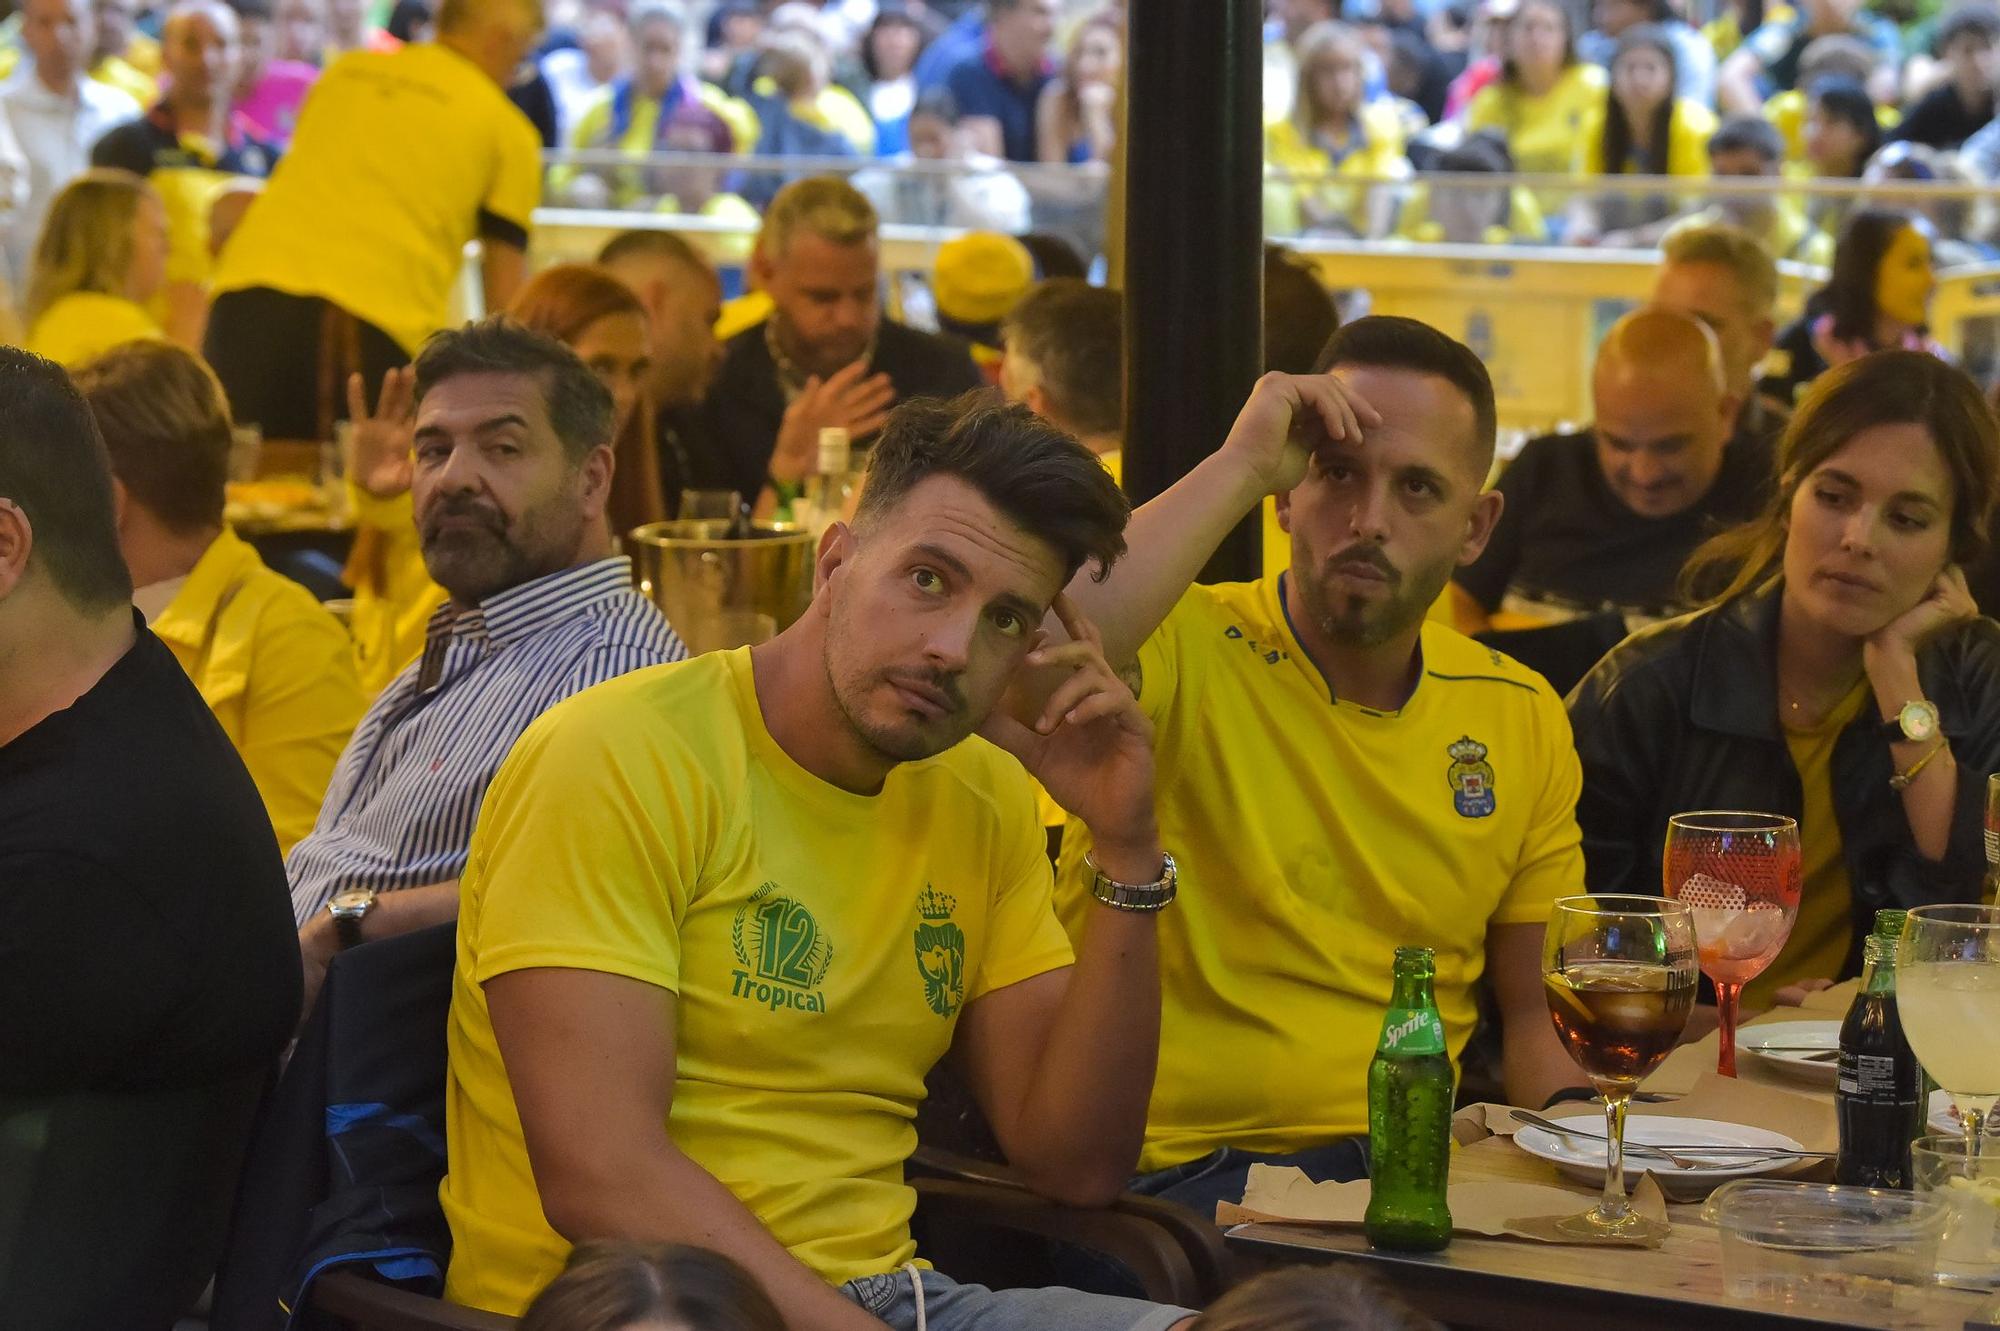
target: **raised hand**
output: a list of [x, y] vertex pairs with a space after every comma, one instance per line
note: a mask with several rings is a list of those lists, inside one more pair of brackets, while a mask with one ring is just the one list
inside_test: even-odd
[[769, 470], [775, 480], [794, 484], [816, 469], [819, 430], [831, 427], [845, 428], [856, 441], [880, 430], [894, 401], [894, 388], [886, 373], [867, 374], [868, 361], [858, 359], [823, 379], [814, 375], [785, 411]]
[[979, 733], [1015, 755], [1058, 804], [1084, 821], [1097, 842], [1131, 848], [1155, 843], [1153, 730], [1132, 693], [1106, 661], [1099, 631], [1066, 596], [1059, 596], [1052, 607], [1071, 640], [1059, 645], [1041, 645], [1025, 659], [1026, 667], [1069, 671], [1049, 696], [1032, 727], [997, 708]]
[[388, 499], [410, 490], [413, 474], [414, 410], [414, 368], [400, 367], [387, 372], [373, 413], [368, 408], [363, 377], [357, 373], [349, 377], [347, 390], [353, 454], [348, 472], [363, 491], [377, 498]]
[[1261, 377], [1237, 417], [1222, 447], [1241, 456], [1268, 493], [1287, 493], [1303, 481], [1313, 452], [1333, 441], [1358, 441], [1364, 428], [1381, 425], [1381, 417], [1370, 404], [1331, 374], [1293, 375], [1272, 372]]
[[1949, 566], [1940, 574], [1923, 600], [1870, 637], [1864, 647], [1864, 659], [1913, 660], [1917, 650], [1935, 634], [1951, 625], [1976, 616], [1979, 612], [1962, 570], [1956, 566]]

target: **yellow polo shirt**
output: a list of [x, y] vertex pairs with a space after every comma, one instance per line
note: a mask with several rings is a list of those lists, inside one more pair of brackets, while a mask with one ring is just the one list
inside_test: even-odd
[[126, 342], [163, 339], [165, 333], [143, 307], [122, 297], [96, 292], [74, 292], [57, 299], [34, 322], [26, 336], [25, 349], [71, 368]]
[[[1710, 171], [1706, 145], [1718, 125], [1714, 113], [1700, 103], [1677, 98], [1669, 122], [1666, 174], [1674, 176], [1708, 176]], [[1588, 175], [1607, 174], [1603, 158], [1603, 134], [1607, 110], [1605, 101], [1600, 100], [1583, 129], [1584, 173]], [[1622, 167], [1615, 174], [1625, 174]]]
[[1369, 234], [1371, 190], [1352, 181], [1374, 179], [1405, 180], [1413, 173], [1405, 152], [1405, 135], [1392, 106], [1377, 102], [1365, 107], [1357, 118], [1350, 150], [1336, 162], [1327, 149], [1306, 135], [1289, 118], [1270, 125], [1265, 132], [1265, 226], [1272, 235], [1292, 235], [1312, 228], [1311, 216], [1341, 215], [1360, 236]]
[[844, 792], [798, 767], [765, 729], [747, 648], [629, 674], [558, 704], [527, 730], [488, 789], [462, 882], [457, 964], [448, 1034], [447, 1131], [450, 1170], [440, 1193], [454, 1242], [445, 1294], [460, 1303], [516, 1315], [561, 1267], [569, 1246], [546, 1222], [482, 986], [523, 968], [566, 967], [624, 976], [675, 995], [676, 1084], [664, 1130], [680, 1150], [726, 1185], [795, 1256], [831, 1283], [894, 1270], [915, 1255], [908, 1227], [915, 1196], [902, 1177], [927, 1072], [949, 1047], [960, 1012], [983, 995], [1071, 963], [1071, 949], [1051, 906], [1049, 869], [1026, 774], [1012, 758], [975, 737], [934, 758], [897, 767], [873, 797]]
[[189, 675], [240, 755], [263, 799], [283, 853], [312, 830], [334, 767], [365, 707], [345, 629], [304, 587], [267, 567], [255, 549], [225, 528], [202, 556], [174, 598], [150, 625]]
[[[1193, 587], [1140, 652], [1142, 708], [1156, 724], [1160, 837], [1180, 865], [1180, 899], [1161, 916], [1162, 1042], [1141, 1169], [1164, 1169], [1226, 1145], [1262, 1152], [1287, 1152], [1367, 1131], [1366, 1074], [1390, 995], [1395, 947], [1422, 944], [1437, 951], [1435, 993], [1454, 1059], [1472, 1030], [1490, 925], [1545, 923], [1554, 898], [1584, 891], [1584, 868], [1574, 811], [1582, 777], [1560, 697], [1534, 672], [1434, 621], [1421, 630], [1422, 675], [1404, 708], [1387, 714], [1337, 700], [1293, 633], [1281, 601], [1282, 579], [1272, 574], [1257, 582]], [[1065, 832], [1056, 892], [1066, 923], [1080, 917], [1087, 899], [1087, 829], [1073, 820]]]
[[[1580, 61], [1564, 70], [1550, 90], [1541, 96], [1531, 96], [1498, 82], [1481, 89], [1473, 98], [1463, 118], [1466, 133], [1497, 129], [1504, 137], [1518, 172], [1525, 174], [1577, 175], [1582, 167], [1583, 138], [1588, 120], [1600, 113], [1608, 89], [1608, 76], [1602, 68]], [[1537, 204], [1545, 214], [1561, 213], [1569, 195], [1553, 190], [1537, 192]]]
[[1852, 932], [1852, 894], [1831, 787], [1831, 764], [1836, 741], [1873, 697], [1864, 678], [1817, 728], [1784, 728], [1788, 750], [1801, 779], [1803, 798], [1800, 822], [1802, 886], [1800, 907], [1787, 943], [1765, 973], [1745, 986], [1741, 1000], [1752, 1009], [1770, 1006], [1776, 989], [1810, 978], [1838, 979], [1849, 950]]
[[531, 123], [474, 64], [443, 46], [418, 43], [387, 54], [359, 49], [341, 56], [321, 75], [306, 103], [287, 153], [223, 250], [212, 283], [217, 293], [260, 286], [323, 299], [380, 328], [413, 355], [427, 336], [447, 324], [451, 291], [461, 270], [466, 244], [485, 233], [526, 237], [540, 196], [540, 141]]

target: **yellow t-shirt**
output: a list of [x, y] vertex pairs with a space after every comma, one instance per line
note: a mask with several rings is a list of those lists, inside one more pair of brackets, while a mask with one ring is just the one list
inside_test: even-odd
[[[1141, 1169], [1162, 1169], [1227, 1145], [1263, 1152], [1286, 1152], [1367, 1130], [1365, 1077], [1391, 991], [1394, 948], [1427, 944], [1437, 950], [1436, 996], [1454, 1058], [1472, 1030], [1489, 925], [1545, 922], [1554, 898], [1584, 891], [1584, 868], [1574, 811], [1582, 777], [1561, 700], [1539, 675], [1435, 622], [1421, 636], [1424, 673], [1405, 707], [1391, 715], [1332, 699], [1325, 679], [1300, 647], [1281, 604], [1281, 579], [1270, 575], [1258, 582], [1192, 588], [1141, 651], [1141, 706], [1157, 726], [1160, 837], [1179, 863], [1181, 896], [1161, 917], [1162, 1043]], [[1087, 832], [1074, 821], [1066, 830], [1058, 876], [1058, 904], [1070, 922], [1085, 902]]]
[[416, 44], [391, 53], [352, 51], [337, 59], [318, 80], [298, 122], [291, 148], [224, 248], [212, 284], [218, 293], [258, 286], [323, 298], [381, 329], [412, 354], [449, 319], [449, 300], [468, 242], [485, 232], [525, 239], [540, 192], [540, 140], [530, 122], [474, 64], [441, 45]]
[[252, 546], [225, 528], [199, 560], [178, 593], [151, 625], [191, 678], [239, 754], [266, 805], [282, 855], [312, 830], [335, 766], [365, 708], [347, 631], [303, 586], [267, 567]]
[[1851, 889], [1831, 790], [1830, 767], [1838, 735], [1851, 724], [1872, 695], [1864, 679], [1817, 728], [1785, 730], [1787, 745], [1803, 786], [1803, 802], [1800, 823], [1802, 883], [1801, 905], [1786, 945], [1764, 974], [1745, 986], [1742, 1002], [1752, 1008], [1769, 1006], [1777, 989], [1807, 978], [1838, 978], [1851, 943]]
[[1393, 107], [1378, 103], [1363, 108], [1349, 151], [1336, 163], [1330, 153], [1286, 118], [1265, 129], [1266, 184], [1264, 209], [1266, 230], [1273, 235], [1291, 235], [1314, 228], [1316, 218], [1341, 217], [1361, 236], [1371, 231], [1370, 205], [1374, 191], [1350, 181], [1374, 179], [1405, 180], [1413, 173], [1405, 152], [1405, 135]]
[[[1604, 69], [1585, 62], [1569, 65], [1548, 92], [1534, 97], [1497, 82], [1478, 91], [1466, 110], [1463, 123], [1468, 134], [1492, 128], [1504, 136], [1518, 172], [1529, 174], [1578, 175], [1582, 164], [1583, 136], [1587, 122], [1601, 111], [1609, 81]], [[1556, 191], [1539, 191], [1536, 201], [1545, 214], [1561, 213], [1567, 196]]]
[[[1786, 145], [1786, 162], [1794, 164], [1805, 164], [1804, 128], [1809, 108], [1806, 93], [1801, 88], [1780, 91], [1767, 99], [1762, 108], [1763, 117], [1780, 131]], [[1893, 130], [1900, 122], [1900, 111], [1895, 106], [1877, 106], [1876, 119], [1883, 131]], [[1802, 178], [1810, 178], [1809, 172]]]
[[519, 741], [488, 790], [462, 882], [457, 971], [448, 1035], [448, 1174], [440, 1194], [455, 1240], [445, 1293], [454, 1301], [515, 1315], [560, 1268], [569, 1247], [545, 1221], [481, 986], [516, 969], [567, 966], [629, 977], [676, 994], [676, 1084], [666, 1130], [677, 1147], [726, 1185], [797, 1258], [833, 1283], [895, 1269], [915, 1254], [908, 1227], [915, 1196], [902, 1177], [926, 1074], [947, 1049], [964, 1003], [1071, 962], [1071, 949], [1052, 909], [1049, 867], [1025, 772], [1013, 759], [977, 738], [892, 772], [876, 796], [849, 794], [805, 772], [773, 741], [762, 720], [747, 648], [624, 675], [551, 709]]
[[[1701, 104], [1685, 99], [1677, 99], [1669, 123], [1666, 174], [1674, 176], [1708, 176], [1709, 168], [1706, 145], [1718, 125], [1714, 113]], [[1608, 104], [1601, 98], [1583, 130], [1584, 173], [1588, 175], [1607, 174], [1603, 156], [1603, 134]], [[1622, 165], [1616, 174], [1624, 174]]]
[[96, 292], [75, 292], [58, 299], [35, 320], [24, 342], [27, 350], [70, 368], [125, 343], [137, 340], [160, 340], [164, 335], [159, 326], [140, 305], [121, 297]]

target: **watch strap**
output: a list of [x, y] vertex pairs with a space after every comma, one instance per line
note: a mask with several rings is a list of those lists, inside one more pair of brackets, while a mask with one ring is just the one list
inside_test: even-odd
[[1084, 863], [1093, 872], [1092, 894], [1100, 902], [1115, 909], [1137, 912], [1148, 912], [1160, 910], [1173, 901], [1177, 894], [1177, 866], [1171, 854], [1163, 852], [1163, 867], [1161, 876], [1156, 882], [1145, 884], [1129, 884], [1112, 879], [1099, 868], [1092, 857], [1086, 854]]
[[358, 946], [363, 942], [362, 933], [362, 915], [344, 913], [332, 915], [336, 936], [342, 950], [347, 950]]

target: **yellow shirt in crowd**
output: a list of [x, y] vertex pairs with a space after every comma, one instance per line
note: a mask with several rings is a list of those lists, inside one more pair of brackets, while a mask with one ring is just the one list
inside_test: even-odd
[[[1588, 122], [1601, 111], [1609, 81], [1604, 69], [1582, 61], [1567, 67], [1548, 92], [1535, 97], [1498, 82], [1481, 89], [1471, 100], [1463, 119], [1467, 133], [1495, 129], [1503, 135], [1518, 172], [1530, 174], [1576, 175], [1581, 166], [1582, 137]], [[1561, 212], [1568, 196], [1555, 191], [1538, 191], [1537, 202], [1545, 214]]]
[[984, 994], [1070, 964], [1072, 951], [1051, 906], [1050, 872], [1026, 774], [1012, 758], [975, 737], [934, 758], [897, 767], [874, 797], [842, 791], [801, 769], [765, 730], [747, 648], [633, 673], [584, 692], [544, 714], [517, 744], [488, 790], [463, 879], [447, 1085], [449, 1172], [440, 1192], [454, 1241], [445, 1294], [461, 1304], [516, 1314], [560, 1268], [569, 1246], [545, 1220], [482, 988], [501, 974], [557, 966], [626, 976], [675, 994], [676, 1082], [665, 1130], [676, 1146], [730, 1189], [796, 1257], [831, 1283], [893, 1270], [915, 1255], [908, 1227], [915, 1196], [902, 1177], [927, 1073], [948, 1048], [962, 1007]]
[[[1141, 651], [1141, 706], [1157, 727], [1160, 838], [1179, 863], [1181, 896], [1160, 918], [1160, 963], [1164, 984], [1161, 1051], [1140, 1168], [1163, 1169], [1228, 1145], [1265, 1153], [1296, 1150], [1367, 1130], [1365, 1076], [1391, 991], [1394, 948], [1422, 944], [1437, 950], [1436, 997], [1455, 1059], [1473, 1028], [1489, 925], [1545, 923], [1553, 899], [1584, 890], [1584, 867], [1574, 810], [1582, 779], [1562, 701], [1539, 675], [1435, 622], [1422, 628], [1423, 675], [1405, 707], [1391, 715], [1337, 700], [1289, 626], [1277, 574], [1257, 582], [1193, 587]], [[1085, 909], [1087, 831], [1073, 820], [1062, 844], [1057, 900], [1068, 923]]]
[[1357, 235], [1366, 236], [1373, 230], [1370, 205], [1375, 192], [1347, 181], [1372, 179], [1403, 180], [1411, 176], [1401, 121], [1392, 105], [1378, 102], [1364, 107], [1355, 124], [1347, 151], [1337, 161], [1327, 147], [1302, 132], [1292, 120], [1281, 120], [1265, 129], [1264, 211], [1266, 230], [1273, 235], [1291, 235], [1325, 225], [1327, 218], [1343, 219]]
[[35, 320], [26, 337], [25, 349], [67, 367], [74, 367], [117, 346], [133, 341], [163, 339], [164, 333], [145, 308], [123, 297], [93, 292], [75, 292], [59, 298]]
[[362, 686], [367, 697], [374, 698], [424, 650], [430, 619], [449, 594], [429, 577], [414, 522], [412, 497], [407, 493], [383, 500], [350, 485], [348, 494], [357, 522], [357, 539], [344, 573], [354, 595], [349, 630]]
[[[754, 151], [758, 132], [755, 110], [706, 83], [700, 85], [699, 100], [728, 126], [737, 153]], [[655, 152], [661, 99], [633, 94], [630, 121], [614, 147], [633, 158], [644, 158]], [[603, 148], [615, 113], [615, 97], [608, 91], [587, 107], [570, 133], [568, 146], [579, 151]], [[653, 192], [647, 189], [641, 167], [620, 168], [613, 177], [613, 197], [619, 207], [627, 206], [635, 199]], [[549, 185], [552, 191], [561, 190], [586, 169], [566, 164], [550, 168]], [[746, 139], [743, 130], [745, 114], [752, 129]]]
[[[1533, 195], [1522, 187], [1507, 188], [1507, 216], [1505, 222], [1486, 226], [1480, 237], [1480, 243], [1488, 245], [1541, 244], [1548, 240], [1546, 221]], [[1444, 225], [1432, 216], [1428, 185], [1413, 185], [1399, 215], [1397, 234], [1400, 238], [1421, 243], [1444, 243], [1448, 239]]]
[[171, 601], [150, 625], [189, 675], [242, 758], [267, 808], [283, 854], [312, 829], [334, 767], [365, 707], [346, 630], [303, 586], [267, 567], [255, 549], [225, 528], [203, 555]]
[[1830, 772], [1834, 748], [1841, 732], [1855, 720], [1872, 696], [1864, 679], [1816, 728], [1785, 728], [1787, 746], [1802, 783], [1803, 801], [1800, 822], [1802, 889], [1800, 907], [1786, 945], [1764, 974], [1745, 986], [1742, 1001], [1754, 1008], [1770, 1007], [1775, 990], [1808, 978], [1838, 978], [1847, 958], [1852, 934], [1852, 895], [1832, 792]]
[[429, 334], [445, 325], [465, 245], [494, 223], [526, 237], [540, 193], [540, 141], [532, 124], [472, 62], [442, 46], [418, 43], [388, 54], [357, 50], [342, 56], [319, 78], [305, 106], [288, 153], [223, 250], [212, 285], [218, 293], [261, 286], [326, 300], [387, 333], [413, 356]]
[[[1666, 174], [1674, 176], [1707, 176], [1710, 170], [1706, 144], [1718, 125], [1714, 113], [1700, 104], [1686, 99], [1677, 99], [1669, 120]], [[1588, 175], [1606, 174], [1602, 139], [1607, 111], [1605, 102], [1600, 101], [1593, 115], [1586, 121], [1583, 131], [1583, 172]], [[1626, 173], [1622, 164], [1616, 174]]]

